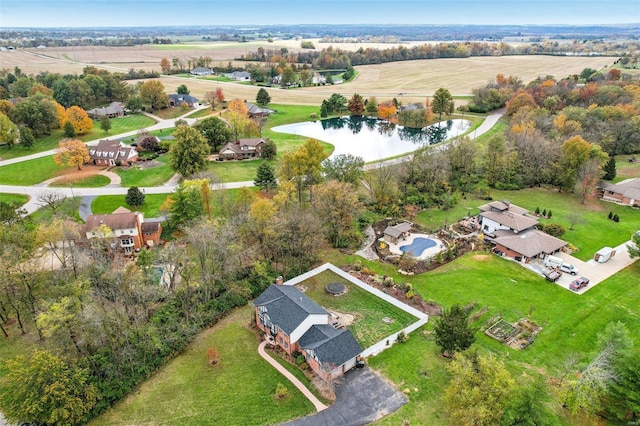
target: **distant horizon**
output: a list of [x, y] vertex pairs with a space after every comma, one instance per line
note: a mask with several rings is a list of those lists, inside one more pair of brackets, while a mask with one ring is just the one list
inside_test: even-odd
[[192, 26], [267, 26], [290, 25], [421, 25], [452, 26], [456, 25], [575, 26], [606, 26], [635, 25], [640, 23], [640, 3], [636, 0], [540, 0], [533, 2], [529, 0], [452, 0], [444, 3], [439, 0], [401, 0], [391, 3], [385, 0], [329, 0], [311, 4], [306, 0], [272, 0], [268, 2], [252, 0], [240, 2], [228, 0], [195, 0], [178, 2], [174, 0], [91, 0], [1, 0], [0, 5], [0, 28], [12, 28], [47, 29], [161, 27]]

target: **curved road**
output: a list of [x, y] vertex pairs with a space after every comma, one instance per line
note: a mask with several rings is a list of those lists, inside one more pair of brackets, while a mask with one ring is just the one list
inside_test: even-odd
[[[49, 192], [55, 192], [67, 197], [82, 197], [106, 195], [126, 195], [128, 188], [123, 187], [73, 188], [51, 188], [39, 186], [20, 186], [0, 185], [0, 193], [24, 194], [31, 198], [23, 207], [29, 215], [43, 206], [38, 202], [38, 195]], [[471, 139], [475, 139], [490, 130], [503, 115], [504, 109], [495, 111], [486, 117], [482, 124], [472, 133]], [[42, 157], [53, 155], [57, 150], [50, 150], [26, 156], [0, 161], [0, 167], [7, 165]], [[165, 185], [154, 187], [146, 187], [142, 188], [146, 194], [161, 194], [173, 192], [177, 185], [173, 179]], [[254, 186], [253, 181], [244, 181], [219, 184], [214, 186], [212, 190], [219, 190]], [[410, 157], [406, 156], [366, 165], [365, 169], [377, 168], [387, 165], [398, 164]], [[150, 131], [174, 127], [175, 119], [161, 120], [154, 125], [144, 129]], [[113, 139], [119, 139], [138, 134], [139, 130], [137, 130], [109, 137]], [[100, 139], [87, 142], [88, 146], [96, 145]], [[186, 119], [189, 124], [195, 123], [198, 119]], [[196, 110], [203, 109], [207, 107], [200, 105]], [[191, 110], [188, 114], [194, 113]]]

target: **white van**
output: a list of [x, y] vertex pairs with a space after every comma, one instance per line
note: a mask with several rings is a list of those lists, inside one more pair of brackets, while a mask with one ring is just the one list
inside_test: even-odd
[[577, 275], [579, 270], [572, 265], [567, 263], [562, 263], [559, 267], [560, 271], [571, 274], [572, 275]]
[[550, 255], [544, 259], [544, 265], [548, 268], [552, 268], [550, 269], [556, 268], [560, 268], [560, 267], [563, 263], [563, 259], [559, 257]]

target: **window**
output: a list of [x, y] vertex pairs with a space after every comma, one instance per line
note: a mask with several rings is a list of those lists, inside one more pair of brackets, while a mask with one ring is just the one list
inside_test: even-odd
[[283, 344], [284, 342], [282, 337], [280, 337], [280, 344]]
[[284, 343], [286, 349], [288, 349], [289, 346], [287, 342]]

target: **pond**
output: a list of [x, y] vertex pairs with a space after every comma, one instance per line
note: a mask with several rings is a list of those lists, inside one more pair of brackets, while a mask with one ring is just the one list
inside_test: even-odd
[[294, 134], [316, 139], [332, 144], [335, 148], [332, 157], [339, 154], [350, 154], [362, 157], [365, 162], [369, 162], [409, 153], [421, 147], [438, 143], [462, 134], [470, 128], [471, 122], [467, 120], [456, 119], [445, 121], [420, 129], [400, 126], [381, 119], [370, 117], [349, 116], [316, 121], [290, 124], [275, 127], [271, 130], [278, 132]]

